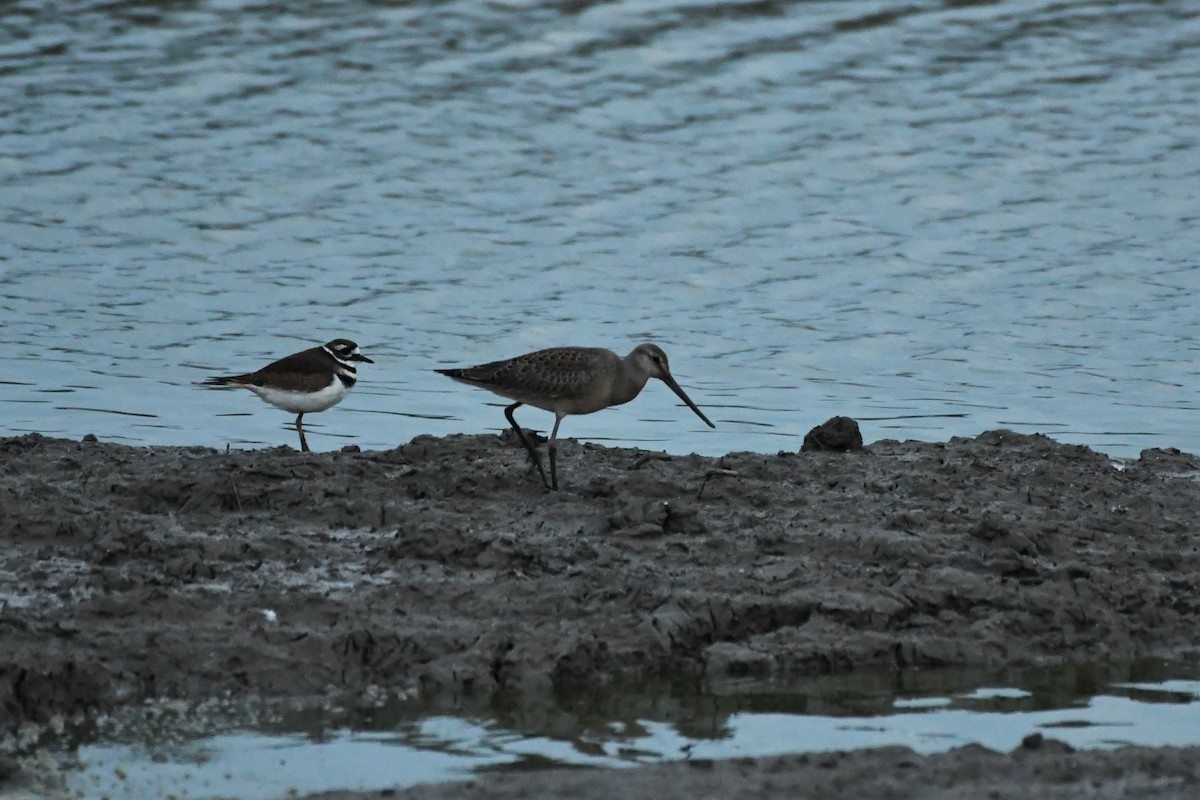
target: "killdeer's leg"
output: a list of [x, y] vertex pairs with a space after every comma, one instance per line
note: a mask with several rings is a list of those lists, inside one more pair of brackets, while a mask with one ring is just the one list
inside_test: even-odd
[[536, 450], [526, 437], [513, 415], [513, 411], [522, 405], [519, 401], [506, 407], [504, 411], [507, 419], [527, 451], [531, 460], [537, 468], [545, 485], [549, 486], [540, 458]]
[[558, 490], [557, 482], [556, 465], [556, 444], [558, 429], [564, 415], [556, 413], [556, 418], [548, 444], [548, 451], [550, 464], [551, 478], [550, 488], [553, 490]]
[[303, 412], [300, 412], [295, 421], [295, 426], [299, 434], [302, 452], [310, 452], [302, 426], [302, 422]]

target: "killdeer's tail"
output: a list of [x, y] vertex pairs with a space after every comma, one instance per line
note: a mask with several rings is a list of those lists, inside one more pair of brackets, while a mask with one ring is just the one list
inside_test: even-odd
[[247, 382], [246, 380], [247, 376], [219, 376], [215, 377], [211, 377], [200, 382], [200, 385], [213, 387], [232, 386], [244, 386]]

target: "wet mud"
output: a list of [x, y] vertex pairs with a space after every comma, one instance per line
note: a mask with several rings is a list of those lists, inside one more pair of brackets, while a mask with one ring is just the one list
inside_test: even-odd
[[[230, 453], [204, 448], [147, 448], [28, 435], [0, 442], [0, 735], [58, 716], [120, 708], [150, 698], [356, 698], [448, 692], [485, 698], [659, 678], [765, 676], [888, 667], [1127, 661], [1147, 657], [1187, 658], [1200, 652], [1200, 458], [1172, 450], [1149, 450], [1124, 465], [1086, 448], [1004, 431], [941, 443], [883, 441], [846, 452], [732, 453], [720, 458], [681, 456], [563, 441], [559, 445], [560, 492], [546, 491], [514, 438], [493, 436], [420, 437], [391, 451], [302, 453], [285, 448]], [[763, 776], [766, 766], [714, 765], [721, 775]], [[696, 767], [660, 767], [646, 774], [685, 774]], [[1164, 751], [1193, 764], [1194, 751]]]
[[1200, 748], [1125, 748], [1114, 751], [1075, 751], [1060, 742], [1032, 737], [1010, 754], [999, 754], [974, 745], [925, 757], [901, 747], [768, 758], [676, 762], [616, 771], [557, 770], [538, 773], [492, 775], [463, 784], [421, 787], [397, 793], [333, 793], [311, 796], [309, 800], [363, 800], [387, 796], [403, 800], [480, 800], [506, 797], [596, 800], [615, 798], [645, 798], [649, 800], [692, 800], [696, 798], [804, 798], [811, 800], [854, 798], [937, 798], [941, 800], [1114, 800], [1134, 797], [1161, 800], [1194, 800], [1200, 787]]

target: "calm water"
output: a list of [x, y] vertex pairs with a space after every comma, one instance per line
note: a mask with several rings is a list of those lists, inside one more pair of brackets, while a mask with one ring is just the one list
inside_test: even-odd
[[[719, 426], [711, 432], [657, 382], [629, 408], [565, 422], [562, 434], [683, 452], [795, 449], [809, 427], [837, 413], [859, 418], [866, 438], [942, 439], [1002, 425], [1130, 456], [1148, 445], [1200, 451], [1200, 272], [1195, 268], [1200, 166], [1200, 4], [1028, 1], [650, 2], [527, 1], [418, 3], [219, 0], [163, 3], [81, 0], [68, 12], [39, 0], [5, 3], [0, 30], [0, 435], [29, 431], [151, 444], [296, 445], [288, 416], [245, 393], [204, 391], [193, 384], [209, 374], [243, 370], [337, 335], [353, 337], [377, 363], [342, 407], [309, 419], [313, 448], [391, 447], [416, 435], [497, 430], [506, 424], [489, 396], [430, 373], [434, 367], [483, 361], [554, 344], [596, 344], [624, 351], [647, 337], [665, 346], [679, 380]], [[527, 409], [523, 422], [546, 429], [549, 415]]]
[[528, 770], [560, 765], [616, 767], [667, 760], [720, 758], [900, 745], [928, 754], [975, 742], [1002, 752], [1017, 747], [1025, 735], [1039, 732], [1079, 748], [1200, 743], [1200, 676], [1194, 665], [1145, 663], [1134, 666], [993, 671], [947, 670], [825, 676], [786, 686], [728, 685], [696, 693], [675, 691], [607, 692], [512, 708], [470, 712], [451, 708], [431, 714], [390, 706], [363, 715], [293, 712], [250, 726], [231, 726], [190, 710], [164, 708], [140, 720], [106, 721], [70, 750], [47, 751], [26, 767], [40, 775], [47, 789], [58, 789], [70, 797], [145, 800], [176, 797], [275, 800], [292, 794], [350, 788], [373, 789], [466, 778], [497, 770]]

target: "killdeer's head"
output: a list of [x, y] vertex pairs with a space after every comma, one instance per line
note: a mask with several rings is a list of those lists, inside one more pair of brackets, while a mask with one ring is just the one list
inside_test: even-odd
[[358, 345], [353, 341], [338, 338], [329, 342], [323, 347], [335, 360], [353, 372], [355, 362], [375, 363], [372, 360], [361, 354]]

